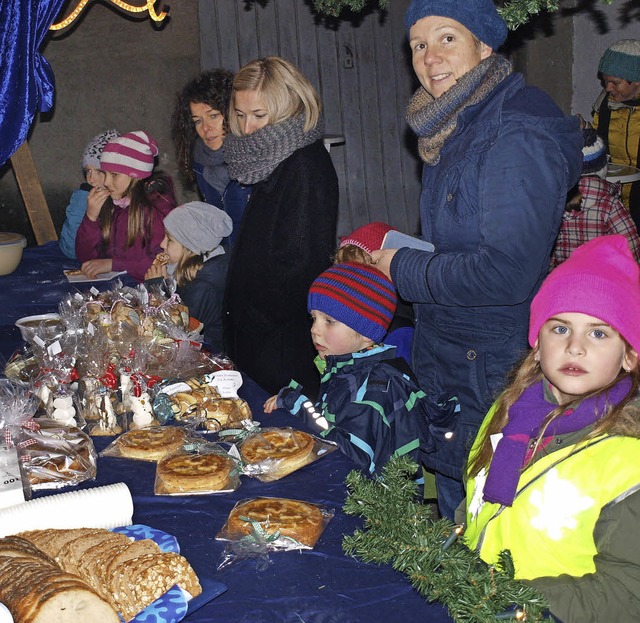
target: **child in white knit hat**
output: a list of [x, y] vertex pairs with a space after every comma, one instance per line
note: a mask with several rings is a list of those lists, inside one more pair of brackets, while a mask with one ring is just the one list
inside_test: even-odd
[[120, 136], [116, 129], [109, 129], [93, 137], [84, 149], [82, 157], [82, 166], [84, 181], [72, 194], [66, 210], [65, 220], [62, 226], [59, 242], [60, 248], [66, 256], [75, 259], [75, 245], [76, 233], [86, 212], [89, 193], [93, 187], [100, 187], [104, 181], [104, 174], [100, 169], [100, 157], [104, 148], [109, 141]]
[[80, 225], [76, 239], [76, 256], [82, 263], [81, 270], [88, 278], [95, 278], [98, 274], [114, 271], [125, 271], [134, 279], [142, 281], [145, 273], [160, 250], [160, 243], [164, 235], [163, 219], [176, 205], [173, 183], [170, 177], [154, 170], [155, 158], [158, 154], [158, 146], [155, 140], [143, 131], [134, 131], [113, 139], [104, 148], [100, 157], [100, 168], [104, 173], [104, 183], [89, 193], [86, 213]]
[[165, 236], [160, 245], [164, 252], [156, 259], [145, 275], [145, 280], [166, 277], [171, 273], [177, 282], [177, 293], [188, 307], [190, 315], [202, 323], [205, 341], [214, 353], [222, 350], [222, 307], [228, 264], [228, 256], [221, 244], [222, 240], [232, 233], [233, 223], [230, 217], [222, 210], [210, 204], [198, 201], [194, 201], [178, 206], [164, 218]]

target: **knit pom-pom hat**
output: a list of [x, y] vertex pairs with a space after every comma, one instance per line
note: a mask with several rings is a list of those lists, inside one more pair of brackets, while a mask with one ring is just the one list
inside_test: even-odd
[[149, 177], [153, 171], [155, 158], [158, 154], [158, 146], [156, 141], [143, 131], [135, 131], [123, 135], [110, 141], [104, 148], [100, 160], [100, 167], [103, 171], [117, 173], [121, 173], [133, 178], [142, 179]]
[[640, 82], [640, 40], [632, 39], [625, 39], [617, 42], [608, 48], [601, 57], [598, 69], [599, 73], [624, 79], [630, 82]]
[[393, 283], [381, 272], [372, 266], [348, 262], [335, 265], [322, 273], [312, 284], [309, 291], [307, 306], [309, 311], [318, 310], [341, 322], [363, 336], [377, 343], [381, 341], [386, 334], [396, 309], [397, 297]]
[[382, 244], [385, 236], [388, 232], [396, 229], [383, 222], [373, 222], [358, 228], [348, 235], [342, 238], [339, 247], [341, 248], [347, 245], [355, 245], [370, 255], [373, 251], [381, 249]]
[[99, 134], [92, 138], [85, 148], [82, 155], [82, 168], [85, 169], [89, 167], [100, 169], [100, 157], [105, 146], [112, 140], [120, 136], [119, 132], [114, 129], [110, 129]]
[[582, 176], [597, 176], [605, 180], [608, 169], [608, 165], [606, 147], [602, 139], [593, 128], [585, 128], [583, 131], [583, 147], [582, 151], [583, 157], [583, 161], [581, 173]]
[[163, 222], [167, 232], [182, 245], [197, 255], [204, 255], [216, 248], [221, 244], [222, 239], [230, 235], [233, 227], [233, 222], [226, 212], [208, 203], [197, 201], [192, 201], [174, 208], [165, 218]]
[[541, 327], [549, 318], [562, 313], [582, 313], [597, 318], [613, 327], [632, 347], [636, 352], [640, 351], [640, 269], [629, 248], [626, 237], [620, 235], [608, 235], [594, 238], [574, 250], [569, 258], [551, 272], [532, 301], [529, 328], [529, 344], [534, 347]]
[[408, 35], [412, 26], [420, 19], [431, 16], [440, 16], [452, 19], [463, 25], [481, 41], [494, 50], [498, 49], [506, 39], [508, 31], [505, 22], [499, 14], [492, 0], [412, 0], [405, 14], [404, 21], [405, 27]]

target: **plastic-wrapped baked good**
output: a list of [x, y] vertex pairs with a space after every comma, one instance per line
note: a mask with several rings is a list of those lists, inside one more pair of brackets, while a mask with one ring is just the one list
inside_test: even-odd
[[244, 501], [238, 503], [231, 512], [223, 531], [224, 537], [230, 539], [238, 539], [251, 534], [254, 524], [259, 524], [266, 534], [272, 534], [277, 531], [283, 537], [295, 540], [298, 544], [308, 547], [313, 547], [324, 529], [325, 525], [325, 516], [318, 505], [294, 499], [262, 497]]
[[183, 428], [168, 426], [161, 426], [128, 431], [116, 439], [117, 440], [102, 452], [106, 455], [117, 455], [125, 457], [152, 461], [156, 461], [177, 450], [187, 441], [187, 433]]
[[59, 422], [43, 418], [37, 420], [39, 430], [26, 430], [19, 446], [19, 452], [23, 468], [33, 489], [53, 489], [76, 484], [95, 478], [96, 472], [97, 455], [91, 438], [77, 427], [61, 426]]
[[245, 473], [252, 475], [258, 475], [263, 480], [276, 480], [315, 460], [314, 447], [316, 443], [313, 436], [301, 431], [291, 428], [267, 428], [250, 435], [241, 445], [239, 450], [242, 459], [245, 464]]
[[161, 494], [178, 494], [201, 493], [232, 490], [236, 489], [239, 483], [239, 476], [238, 461], [214, 444], [203, 444], [194, 451], [180, 450], [170, 455], [166, 456], [158, 462], [156, 476], [155, 492]]

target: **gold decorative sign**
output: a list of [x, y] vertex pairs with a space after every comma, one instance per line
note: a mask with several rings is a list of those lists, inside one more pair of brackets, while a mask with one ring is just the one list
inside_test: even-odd
[[[149, 15], [153, 21], [160, 22], [168, 15], [168, 10], [163, 10], [157, 13], [154, 7], [156, 0], [146, 0], [146, 4], [139, 6], [130, 4], [121, 0], [108, 0], [112, 3], [122, 9], [131, 13], [139, 13], [148, 11]], [[63, 20], [50, 26], [50, 30], [60, 30], [70, 25], [80, 14], [88, 4], [89, 0], [80, 0], [74, 10]]]

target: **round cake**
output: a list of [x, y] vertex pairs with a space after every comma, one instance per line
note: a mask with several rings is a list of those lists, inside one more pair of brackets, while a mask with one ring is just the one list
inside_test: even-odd
[[313, 547], [323, 530], [324, 526], [322, 511], [316, 505], [297, 500], [282, 498], [256, 498], [238, 504], [230, 513], [227, 523], [227, 532], [229, 537], [235, 538], [250, 534], [252, 529], [252, 523], [246, 519], [261, 523], [262, 528], [269, 534], [279, 531], [283, 535], [294, 539], [305, 546]]
[[157, 468], [157, 477], [166, 493], [174, 493], [198, 491], [217, 491], [230, 487], [230, 475], [236, 463], [229, 455], [215, 453], [201, 454], [185, 454], [179, 453], [164, 457], [159, 462]]
[[264, 472], [268, 473], [274, 480], [288, 474], [308, 463], [314, 447], [314, 438], [309, 434], [290, 428], [274, 428], [264, 430], [251, 436], [244, 441], [240, 448], [240, 453], [245, 464], [252, 465], [264, 463]]
[[168, 426], [127, 431], [115, 441], [122, 456], [133, 458], [156, 461], [180, 448], [186, 440], [186, 434], [182, 428]]

